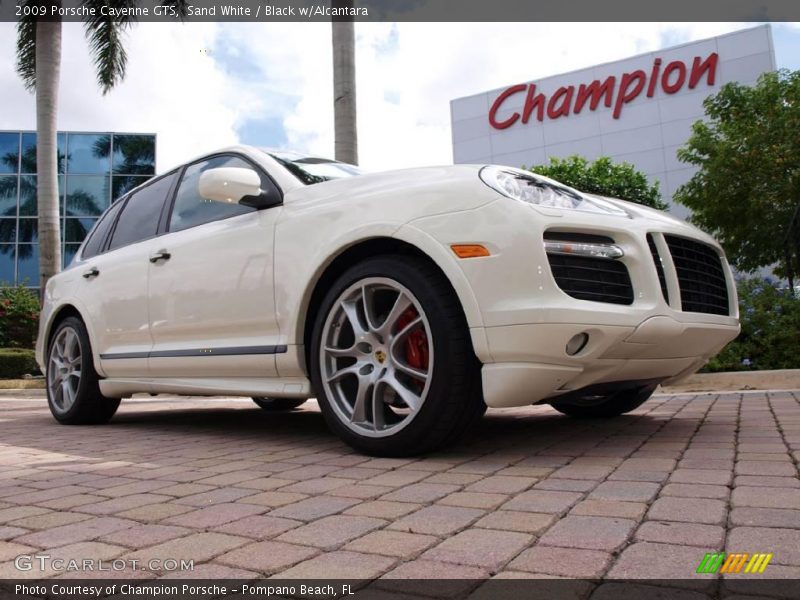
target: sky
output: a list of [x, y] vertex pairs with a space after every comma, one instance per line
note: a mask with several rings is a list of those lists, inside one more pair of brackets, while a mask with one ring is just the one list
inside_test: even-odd
[[[235, 142], [290, 149], [325, 156], [333, 156], [333, 123], [330, 24], [300, 23], [283, 24], [151, 23], [134, 25], [125, 35], [129, 61], [125, 81], [104, 97], [99, 91], [80, 24], [64, 23], [58, 126], [60, 130], [135, 132], [157, 133], [158, 172]], [[757, 25], [741, 23], [396, 23], [356, 24], [358, 128], [360, 164], [369, 171], [452, 162], [449, 103], [452, 99]], [[15, 71], [15, 25], [0, 22], [0, 130], [35, 129], [34, 97], [23, 88]], [[800, 69], [800, 24], [772, 24], [778, 68]]]

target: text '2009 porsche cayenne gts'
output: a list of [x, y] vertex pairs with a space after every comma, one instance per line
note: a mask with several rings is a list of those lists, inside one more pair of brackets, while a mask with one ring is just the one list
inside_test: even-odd
[[666, 214], [622, 201], [591, 196], [526, 171], [496, 166], [458, 165], [366, 174], [351, 165], [302, 155], [237, 146], [203, 157], [153, 179], [112, 204], [93, 229], [70, 266], [47, 284], [36, 356], [46, 376], [49, 405], [56, 420], [69, 424], [101, 423], [111, 419], [122, 398], [136, 393], [249, 396], [267, 410], [292, 408], [315, 396], [330, 428], [356, 449], [381, 456], [426, 452], [456, 440], [488, 408], [547, 403], [569, 416], [609, 417], [633, 410], [648, 398], [658, 384], [692, 374], [739, 332], [734, 281], [720, 246], [703, 232]]

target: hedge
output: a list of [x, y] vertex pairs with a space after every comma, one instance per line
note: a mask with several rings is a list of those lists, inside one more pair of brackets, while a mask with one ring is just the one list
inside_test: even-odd
[[0, 286], [0, 348], [34, 348], [38, 327], [40, 305], [38, 296], [22, 285], [16, 286]]
[[41, 374], [35, 360], [34, 350], [14, 348], [0, 348], [0, 379], [18, 379], [27, 374], [37, 375]]

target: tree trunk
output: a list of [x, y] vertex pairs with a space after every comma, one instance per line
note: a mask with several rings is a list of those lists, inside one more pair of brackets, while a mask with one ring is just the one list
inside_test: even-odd
[[[356, 103], [355, 59], [354, 24], [351, 19], [338, 19], [334, 17], [332, 25], [333, 75], [334, 99], [335, 150], [335, 159], [344, 162], [358, 165]], [[334, 2], [333, 6], [348, 6], [351, 2]]]
[[39, 279], [40, 293], [44, 298], [45, 287], [50, 278], [61, 270], [61, 253], [58, 192], [57, 115], [61, 54], [61, 37], [62, 25], [60, 21], [48, 22], [37, 20], [35, 60], [36, 67], [37, 175], [38, 229], [40, 275]]

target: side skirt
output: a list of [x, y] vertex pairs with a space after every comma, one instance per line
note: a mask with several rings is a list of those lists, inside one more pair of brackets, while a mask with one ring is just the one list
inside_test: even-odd
[[112, 378], [100, 380], [99, 387], [104, 396], [115, 398], [129, 397], [135, 393], [168, 394], [206, 396], [262, 396], [280, 398], [309, 398], [313, 395], [310, 382], [306, 377], [267, 378], [231, 377], [227, 378]]

